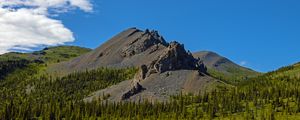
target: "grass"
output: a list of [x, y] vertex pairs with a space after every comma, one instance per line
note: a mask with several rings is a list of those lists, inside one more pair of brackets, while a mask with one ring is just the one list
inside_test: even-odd
[[81, 55], [90, 51], [92, 50], [85, 48], [84, 48], [73, 46], [61, 46], [57, 47], [45, 48], [44, 50], [36, 52], [31, 53], [40, 57], [38, 58], [44, 61], [47, 61], [49, 63], [53, 63], [57, 62], [66, 61], [72, 58], [77, 57]]
[[230, 68], [229, 66], [228, 71], [232, 74], [227, 74], [223, 72], [210, 68], [208, 68], [208, 73], [213, 77], [217, 79], [221, 80], [226, 83], [235, 85], [236, 84], [244, 80], [246, 80], [250, 78], [255, 77], [261, 74], [256, 72], [250, 71], [239, 71], [238, 69]]
[[7, 53], [3, 55], [0, 55], [0, 63], [1, 61], [16, 60], [27, 60], [31, 61], [38, 60], [42, 61], [46, 63], [53, 63], [58, 62], [65, 61], [70, 59], [81, 55], [90, 51], [91, 51], [91, 49], [73, 46], [59, 46], [57, 47], [51, 47], [43, 49], [43, 50], [30, 53], [19, 53], [15, 52]]

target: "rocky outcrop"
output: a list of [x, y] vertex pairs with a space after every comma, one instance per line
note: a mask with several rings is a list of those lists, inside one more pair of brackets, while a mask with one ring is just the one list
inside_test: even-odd
[[178, 43], [179, 42], [171, 42], [169, 45], [161, 55], [155, 60], [151, 62], [147, 65], [143, 65], [140, 67], [140, 71], [135, 78], [136, 79], [139, 81], [143, 79], [144, 79], [152, 74], [157, 73], [163, 73], [167, 71], [182, 70], [197, 70], [202, 73], [206, 73], [207, 69], [203, 62], [194, 58], [190, 52], [186, 52], [183, 45]]
[[125, 100], [138, 93], [146, 89], [144, 88], [143, 88], [138, 82], [134, 84], [133, 88], [129, 90], [129, 91], [122, 95], [122, 96], [121, 100]]
[[157, 31], [153, 31], [149, 32], [148, 28], [142, 35], [131, 42], [126, 46], [122, 49], [121, 54], [124, 57], [128, 57], [141, 53], [145, 51], [149, 48], [155, 45], [157, 46], [160, 45], [167, 46], [168, 44], [164, 39], [162, 36], [161, 37]]
[[161, 55], [158, 58], [146, 65], [142, 65], [139, 70], [134, 79], [132, 82], [132, 89], [124, 94], [122, 98], [123, 100], [126, 99], [130, 98], [130, 96], [132, 96], [142, 91], [143, 89], [142, 85], [139, 83], [143, 80], [153, 74], [160, 74], [168, 71], [183, 70], [198, 70], [200, 75], [206, 74], [207, 69], [204, 64], [200, 61], [194, 58], [191, 53], [186, 51], [183, 45], [177, 42], [171, 42]]
[[199, 73], [200, 75], [207, 74], [209, 74], [207, 72], [207, 68], [203, 61], [203, 59], [202, 61], [199, 57], [197, 60], [196, 66], [199, 70], [200, 72]]
[[196, 66], [196, 61], [193, 57], [193, 56], [189, 54], [185, 51], [184, 46], [180, 44], [177, 42], [171, 42], [167, 49], [165, 50], [163, 54], [159, 56], [156, 60], [151, 62], [148, 66], [149, 71], [148, 75], [152, 73], [163, 73], [163, 72], [176, 70], [183, 69], [192, 70], [197, 69]]
[[[136, 80], [142, 80], [146, 78], [147, 77], [146, 74], [148, 73], [148, 69], [146, 65], [142, 65], [139, 69], [139, 70], [134, 79]], [[138, 81], [138, 82], [139, 82], [140, 81]]]

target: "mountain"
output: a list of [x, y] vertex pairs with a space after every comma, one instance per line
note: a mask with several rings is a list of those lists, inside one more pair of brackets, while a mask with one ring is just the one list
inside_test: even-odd
[[200, 91], [206, 91], [210, 90], [212, 86], [224, 86], [228, 85], [224, 83], [207, 75], [205, 66], [197, 61], [191, 54], [187, 53], [182, 45], [176, 42], [171, 42], [168, 47], [164, 49], [162, 53], [155, 59], [151, 62], [146, 63], [140, 67], [138, 73], [136, 74], [134, 79], [127, 81], [121, 83], [102, 90], [96, 92], [89, 97], [84, 100], [91, 101], [96, 98], [104, 94], [109, 94], [111, 97], [107, 100], [114, 101], [118, 101], [122, 100], [131, 101], [141, 101], [145, 100], [152, 101], [165, 101], [169, 100], [171, 95], [176, 95], [182, 93], [197, 93]]
[[202, 51], [194, 53], [193, 52], [193, 56], [198, 59], [202, 61], [206, 66], [208, 69], [208, 73], [217, 78], [228, 82], [240, 82], [240, 80], [245, 79], [252, 77], [254, 77], [259, 75], [261, 74], [257, 72], [248, 68], [246, 68], [237, 64], [226, 58], [216, 53], [209, 51]]
[[[104, 94], [110, 94], [108, 100], [115, 101], [139, 101], [143, 100], [158, 101], [165, 101], [169, 100], [170, 96], [182, 93], [191, 93], [196, 94], [222, 87], [231, 87], [230, 82], [226, 81], [230, 78], [235, 77], [245, 77], [259, 74], [251, 70], [240, 66], [239, 66], [231, 61], [212, 52], [200, 52], [192, 54], [184, 48], [184, 45], [175, 41], [171, 42], [167, 42], [159, 33], [158, 31], [153, 30], [151, 31], [147, 29], [143, 31], [136, 28], [129, 28], [109, 40], [97, 48], [93, 50], [78, 47], [68, 46], [45, 48], [44, 50], [26, 54], [18, 53], [11, 53], [3, 55], [2, 58], [13, 59], [20, 59], [29, 61], [29, 64], [37, 62], [42, 64], [31, 69], [41, 74], [47, 73], [55, 77], [63, 77], [73, 73], [80, 73], [105, 67], [105, 68], [116, 69], [136, 68], [139, 70], [136, 74], [134, 78], [114, 84], [114, 85], [104, 89], [94, 91], [88, 97], [83, 100], [87, 101], [91, 101], [100, 97]], [[15, 67], [20, 69], [28, 65], [20, 66]]]
[[225, 83], [208, 75], [204, 64], [193, 57], [192, 53], [188, 52], [183, 45], [177, 42], [166, 42], [164, 38], [157, 31], [153, 30], [152, 31], [148, 30], [143, 31], [136, 28], [129, 28], [109, 40], [99, 47], [92, 51], [69, 61], [59, 63], [49, 67], [48, 72], [51, 74], [61, 76], [77, 71], [83, 71], [95, 69], [103, 67], [114, 68], [126, 68], [131, 67], [140, 68], [134, 79], [122, 82], [106, 89], [100, 90], [92, 94], [85, 100], [90, 101], [104, 94], [108, 94], [112, 97], [108, 98], [113, 101], [126, 100], [134, 101], [143, 100], [149, 100], [153, 101], [155, 100], [164, 101], [169, 99], [170, 95], [175, 95], [182, 92], [189, 93], [197, 93], [200, 91], [204, 91], [212, 89], [216, 86], [228, 86]]
[[191, 54], [182, 44], [175, 41], [168, 42], [156, 31], [142, 30], [131, 28], [122, 32], [94, 50], [69, 46], [53, 47], [31, 53], [9, 53], [0, 56], [0, 118], [5, 119], [17, 118], [22, 119], [142, 119], [287, 119], [299, 119], [300, 101], [300, 63], [281, 68], [275, 71], [263, 74], [240, 66], [226, 58], [212, 52], [204, 51]]

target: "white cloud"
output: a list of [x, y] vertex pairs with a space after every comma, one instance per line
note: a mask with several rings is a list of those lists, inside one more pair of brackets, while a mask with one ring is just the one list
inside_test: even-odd
[[241, 61], [240, 64], [242, 66], [244, 66], [248, 64], [248, 62], [246, 61]]
[[71, 5], [75, 6], [79, 6], [82, 10], [88, 11], [92, 11], [92, 5], [89, 1], [85, 0], [70, 0]]
[[56, 11], [60, 13], [68, 11], [73, 9], [78, 8], [87, 12], [92, 11], [92, 6], [88, 0], [0, 0], [0, 54], [1, 54], [15, 50], [29, 50], [32, 48], [37, 47], [41, 45], [47, 45], [45, 46], [63, 44], [66, 42], [70, 42], [74, 41], [74, 39], [72, 31], [65, 27], [60, 20], [58, 20], [48, 17], [50, 15], [49, 10]]
[[56, 9], [65, 9], [73, 7], [76, 7], [81, 9], [87, 12], [92, 10], [92, 5], [89, 0], [0, 0], [0, 6], [13, 7], [17, 6], [26, 7], [35, 7], [39, 8]]

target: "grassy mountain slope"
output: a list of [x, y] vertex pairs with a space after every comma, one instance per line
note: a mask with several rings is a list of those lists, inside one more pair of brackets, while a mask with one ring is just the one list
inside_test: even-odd
[[209, 51], [201, 51], [193, 54], [194, 57], [196, 58], [200, 58], [200, 60], [204, 62], [204, 63], [208, 69], [208, 73], [214, 77], [221, 80], [225, 81], [229, 83], [235, 83], [248, 78], [250, 77], [254, 77], [258, 75], [260, 75], [261, 74], [257, 72], [248, 68], [238, 65], [230, 60], [213, 52]]
[[47, 64], [47, 65], [59, 62], [68, 60], [90, 51], [90, 49], [73, 46], [60, 46], [56, 47], [52, 47], [43, 49], [45, 50], [38, 51], [31, 53], [15, 53], [17, 52], [8, 53], [1, 55], [0, 56], [0, 79], [2, 79], [7, 75], [18, 69], [23, 69], [31, 64], [38, 65], [43, 64]]
[[21, 53], [13, 52], [0, 55], [0, 61], [2, 62], [12, 60], [28, 60], [30, 61], [39, 60], [46, 63], [51, 63], [56, 62], [70, 60], [68, 59], [73, 58], [88, 52], [92, 50], [91, 49], [74, 46], [59, 46], [57, 47], [52, 47], [46, 48], [40, 51], [38, 51], [31, 53]]
[[91, 51], [91, 49], [85, 48], [74, 46], [57, 46], [59, 47], [55, 47], [45, 48], [44, 50], [36, 52], [31, 53], [39, 59], [47, 62], [57, 62], [66, 61], [79, 56], [90, 51]]
[[273, 79], [274, 79], [282, 77], [295, 77], [297, 78], [298, 77], [299, 79], [300, 75], [300, 63], [296, 63], [296, 64], [285, 67], [283, 67], [275, 71], [269, 73], [266, 75], [271, 75]]

